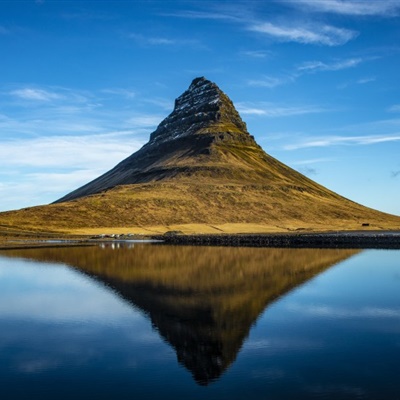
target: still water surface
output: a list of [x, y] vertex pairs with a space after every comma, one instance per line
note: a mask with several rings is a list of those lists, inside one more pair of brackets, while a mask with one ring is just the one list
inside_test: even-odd
[[118, 246], [54, 248], [0, 251], [0, 399], [154, 399], [158, 398], [215, 399], [349, 399], [400, 399], [400, 251], [231, 248], [122, 244]]

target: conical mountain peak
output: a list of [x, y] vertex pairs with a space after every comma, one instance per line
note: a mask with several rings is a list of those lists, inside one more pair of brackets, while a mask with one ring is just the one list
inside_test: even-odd
[[233, 132], [247, 134], [246, 124], [243, 122], [229, 97], [214, 83], [203, 77], [200, 77], [193, 80], [188, 89], [180, 96], [175, 101], [175, 106], [173, 112], [161, 122], [156, 131], [151, 134], [149, 144], [155, 144], [195, 134], [208, 133], [214, 133], [218, 131], [227, 132]]
[[[43, 220], [53, 225], [57, 215], [59, 228], [74, 221], [75, 226], [171, 226], [175, 224], [213, 224], [242, 223], [267, 224], [272, 230], [289, 229], [358, 229], [364, 222], [379, 229], [385, 226], [399, 227], [400, 219], [371, 210], [352, 202], [325, 188], [267, 154], [247, 131], [246, 126], [228, 96], [214, 83], [202, 77], [193, 80], [187, 90], [176, 99], [174, 109], [168, 117], [164, 119], [152, 134], [148, 143], [104, 174], [60, 199], [56, 203], [69, 202], [64, 205], [52, 205], [48, 210], [44, 208]], [[81, 218], [77, 209], [82, 211]]]

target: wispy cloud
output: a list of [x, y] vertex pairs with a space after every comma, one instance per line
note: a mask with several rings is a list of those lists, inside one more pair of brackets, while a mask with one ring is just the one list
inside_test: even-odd
[[400, 113], [400, 104], [394, 104], [396, 105], [391, 105], [393, 106], [389, 107], [388, 111], [394, 113]]
[[364, 78], [361, 78], [356, 81], [356, 83], [361, 85], [369, 83], [376, 81], [376, 77], [368, 77]]
[[[118, 88], [112, 88], [101, 90], [96, 93], [87, 93], [64, 88], [28, 87], [0, 92], [0, 105], [4, 111], [0, 116], [0, 129], [6, 137], [31, 136], [54, 136], [73, 135], [78, 133], [86, 135], [102, 133], [119, 130], [135, 130], [136, 134], [140, 136], [148, 135], [148, 129], [157, 126], [165, 116], [159, 114], [141, 113], [137, 111], [132, 112], [130, 107], [120, 107], [115, 104], [115, 97], [111, 102], [109, 97], [104, 94], [123, 97], [130, 100], [130, 104], [136, 104], [140, 110], [147, 99], [138, 99], [133, 90]], [[9, 96], [15, 100], [10, 103]]]
[[164, 118], [164, 117], [160, 115], [156, 115], [148, 114], [150, 115], [140, 114], [142, 115], [137, 115], [133, 116], [126, 121], [126, 124], [133, 127], [156, 127]]
[[152, 37], [146, 36], [142, 34], [133, 33], [129, 33], [128, 37], [143, 45], [172, 45], [176, 44], [176, 41], [172, 39], [164, 37]]
[[88, 104], [93, 100], [93, 95], [87, 92], [80, 90], [74, 90], [69, 88], [61, 87], [44, 86], [40, 87], [35, 85], [26, 85], [28, 86], [17, 87], [7, 91], [8, 92], [0, 92], [0, 94], [6, 94], [13, 97], [14, 99], [40, 103], [47, 103], [56, 102], [59, 104], [63, 104], [68, 103], [77, 105]]
[[10, 92], [11, 95], [19, 98], [25, 100], [42, 101], [46, 101], [44, 102], [60, 99], [62, 98], [62, 95], [42, 89], [28, 88], [24, 88], [20, 89], [14, 90]]
[[271, 52], [270, 52], [263, 50], [246, 50], [248, 51], [243, 51], [239, 54], [241, 54], [248, 57], [255, 58], [265, 58], [271, 55]]
[[[348, 58], [346, 59], [336, 60], [331, 62], [317, 61], [318, 60], [304, 62], [296, 67], [293, 71], [289, 72], [284, 76], [277, 77], [269, 76], [263, 76], [259, 79], [251, 79], [247, 81], [247, 85], [256, 87], [273, 88], [294, 82], [303, 75], [329, 71], [338, 71], [356, 67], [362, 63], [368, 60], [364, 58]], [[364, 78], [357, 81], [357, 84], [363, 84], [375, 80], [375, 78]], [[341, 85], [342, 89], [348, 86], [348, 83]]]
[[293, 75], [289, 75], [285, 77], [278, 77], [264, 76], [259, 79], [252, 79], [247, 81], [247, 85], [251, 86], [269, 88], [273, 88], [279, 86], [292, 82], [297, 78]]
[[325, 71], [337, 71], [341, 70], [355, 67], [365, 60], [361, 58], [349, 58], [328, 63], [320, 61], [310, 61], [302, 63], [297, 69], [301, 72], [305, 72], [310, 73], [308, 72]]
[[190, 39], [178, 39], [166, 37], [162, 37], [148, 36], [141, 34], [133, 33], [129, 33], [128, 37], [136, 42], [141, 45], [146, 46], [164, 46], [168, 47], [177, 46], [189, 46], [200, 45], [199, 41]]
[[368, 145], [380, 143], [391, 142], [395, 142], [400, 141], [400, 134], [395, 134], [393, 135], [380, 135], [358, 136], [331, 136], [316, 138], [310, 138], [298, 143], [286, 145], [284, 147], [285, 150], [294, 150], [303, 148], [318, 147], [324, 147], [344, 145]]
[[310, 159], [298, 161], [292, 162], [291, 165], [306, 165], [319, 163], [324, 162], [329, 162], [334, 160], [331, 158], [313, 158], [315, 159]]
[[263, 34], [275, 38], [280, 41], [287, 42], [294, 42], [306, 44], [310, 44], [334, 46], [342, 45], [355, 38], [358, 34], [357, 32], [343, 28], [339, 28], [328, 25], [293, 23], [289, 25], [278, 24], [274, 24], [270, 22], [264, 22], [260, 23], [254, 23], [248, 27], [249, 30]]
[[184, 11], [177, 13], [164, 14], [168, 16], [192, 19], [204, 19], [224, 21], [240, 24], [248, 31], [256, 32], [282, 42], [295, 42], [305, 44], [337, 46], [344, 44], [358, 36], [358, 32], [344, 28], [335, 27], [331, 25], [306, 22], [302, 21], [281, 22], [270, 21], [272, 20], [265, 21], [251, 14], [247, 9], [236, 10], [226, 9], [220, 12]]
[[270, 103], [263, 103], [237, 103], [236, 105], [238, 110], [240, 114], [245, 115], [251, 115], [269, 117], [283, 117], [316, 113], [325, 112], [329, 110], [319, 107], [310, 105], [296, 106], [278, 106], [274, 104]]
[[364, 77], [366, 78], [361, 78], [357, 80], [353, 81], [344, 82], [338, 85], [338, 89], [345, 89], [354, 85], [365, 85], [376, 81], [376, 77]]
[[61, 169], [96, 168], [100, 165], [104, 168], [110, 167], [134, 151], [138, 149], [143, 142], [137, 139], [133, 131], [122, 131], [82, 136], [78, 135], [47, 137], [2, 141], [0, 148], [0, 166], [8, 167], [11, 165], [19, 167], [55, 167]]
[[243, 22], [243, 17], [232, 14], [221, 12], [213, 12], [193, 11], [185, 11], [170, 13], [164, 13], [161, 15], [169, 17], [174, 17], [190, 19], [198, 19], [203, 20], [201, 19], [214, 20], [224, 20], [234, 22]]
[[136, 95], [135, 91], [127, 89], [121, 88], [107, 88], [109, 89], [104, 89], [100, 91], [103, 93], [120, 96], [130, 99], [135, 97]]
[[51, 202], [97, 177], [114, 166], [143, 145], [144, 141], [138, 139], [133, 131], [123, 131], [103, 134], [83, 136], [82, 135], [47, 137], [2, 141], [0, 147], [0, 184], [1, 210], [13, 209]]
[[284, 0], [284, 2], [291, 4], [296, 7], [306, 8], [308, 10], [323, 13], [332, 13], [345, 15], [362, 16], [377, 16], [394, 17], [399, 15], [400, 11], [400, 5], [398, 0], [374, 0], [370, 1], [360, 0]]

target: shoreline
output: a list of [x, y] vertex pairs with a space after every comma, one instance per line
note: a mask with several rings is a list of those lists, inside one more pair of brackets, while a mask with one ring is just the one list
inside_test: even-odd
[[184, 235], [180, 234], [170, 235], [149, 235], [131, 238], [106, 239], [89, 237], [64, 237], [60, 236], [56, 238], [54, 236], [46, 238], [40, 235], [40, 238], [32, 237], [23, 239], [19, 237], [0, 238], [0, 250], [15, 249], [49, 247], [82, 246], [90, 246], [102, 243], [127, 243], [131, 242], [142, 243], [152, 241], [158, 241], [158, 245], [179, 245], [212, 246], [253, 247], [307, 248], [379, 249], [400, 249], [400, 231], [340, 231], [336, 232], [302, 233], [277, 233], [255, 234], [208, 234]]
[[400, 249], [400, 231], [344, 231], [342, 232], [300, 233], [284, 234], [286, 233], [268, 234], [241, 234], [231, 235], [227, 234], [215, 235], [192, 235], [152, 236], [155, 238], [163, 240], [163, 244], [180, 245], [202, 245], [225, 246], [262, 247], [306, 248], [344, 248], [348, 249], [352, 248], [357, 249]]

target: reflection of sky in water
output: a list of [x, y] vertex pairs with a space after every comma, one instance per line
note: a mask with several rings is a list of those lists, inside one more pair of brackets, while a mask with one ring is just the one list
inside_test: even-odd
[[0, 287], [1, 293], [0, 318], [26, 318], [45, 321], [95, 321], [102, 324], [117, 322], [125, 318], [138, 318], [138, 314], [134, 311], [130, 305], [124, 303], [111, 292], [103, 289], [101, 284], [94, 281], [63, 265], [51, 264], [46, 264], [16, 259], [4, 259], [0, 259]]
[[256, 377], [263, 376], [272, 389], [270, 394], [273, 399], [276, 393], [284, 398], [285, 393], [296, 392], [296, 397], [325, 398], [391, 398], [396, 393], [400, 393], [400, 387], [398, 383], [400, 347], [400, 260], [398, 251], [364, 251], [319, 275], [280, 299], [265, 310], [258, 320], [242, 350], [241, 355], [231, 372], [248, 369]]
[[[388, 398], [398, 391], [398, 361], [400, 354], [400, 268], [398, 251], [365, 251], [329, 269], [275, 301], [259, 316], [235, 361], [220, 379], [205, 388], [197, 385], [186, 370], [178, 364], [174, 350], [163, 341], [151, 325], [149, 318], [101, 283], [60, 264], [46, 264], [14, 258], [0, 257], [0, 395], [4, 398], [31, 398], [32, 394], [41, 394], [40, 398], [68, 398], [78, 393], [87, 398], [173, 398], [181, 397], [230, 399], [253, 398], [291, 398], [295, 392], [297, 398]], [[19, 382], [21, 389], [16, 389], [12, 382]], [[43, 397], [43, 386], [48, 397]]]

